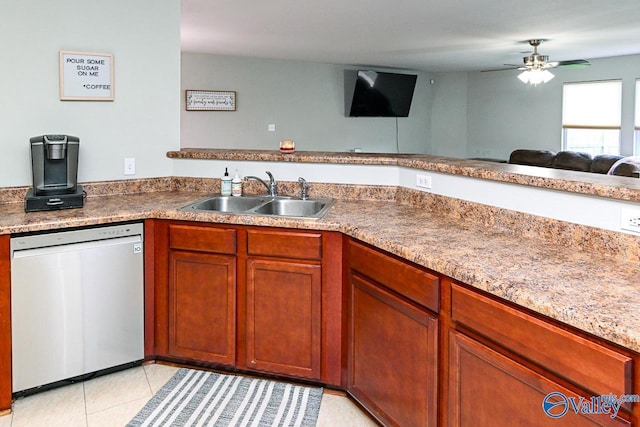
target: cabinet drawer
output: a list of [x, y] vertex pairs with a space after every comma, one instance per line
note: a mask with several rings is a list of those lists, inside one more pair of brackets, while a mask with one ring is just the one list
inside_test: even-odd
[[309, 233], [268, 230], [248, 230], [247, 235], [248, 255], [281, 257], [286, 258], [316, 260], [321, 260], [322, 256], [322, 235], [319, 233]]
[[350, 268], [397, 292], [406, 297], [432, 310], [437, 312], [439, 308], [439, 278], [422, 270], [353, 241], [349, 241], [349, 258]]
[[590, 340], [581, 337], [544, 321], [458, 285], [453, 284], [451, 300], [452, 320], [463, 324], [519, 355], [541, 366], [551, 372], [570, 381], [591, 392], [598, 394], [614, 393], [618, 395], [631, 393], [631, 376], [632, 362], [631, 358]]
[[[449, 418], [446, 425], [450, 427], [482, 426], [591, 427], [631, 427], [632, 423], [626, 419], [622, 410], [616, 414], [612, 410], [608, 413], [587, 410], [583, 411], [585, 401], [591, 403], [589, 393], [577, 392], [552, 379], [469, 337], [462, 333], [451, 331], [449, 335], [449, 370], [447, 391], [449, 398], [446, 410]], [[555, 419], [546, 414], [542, 402], [560, 402], [556, 407], [546, 407], [549, 413], [560, 418]], [[547, 396], [553, 392], [563, 395], [566, 402], [566, 407], [559, 396], [547, 400]], [[604, 409], [601, 405], [592, 409]], [[565, 414], [561, 416], [561, 410], [566, 410]]]
[[173, 224], [169, 226], [169, 245], [171, 249], [177, 249], [228, 254], [236, 254], [236, 230], [223, 228], [194, 226], [188, 225], [179, 225]]

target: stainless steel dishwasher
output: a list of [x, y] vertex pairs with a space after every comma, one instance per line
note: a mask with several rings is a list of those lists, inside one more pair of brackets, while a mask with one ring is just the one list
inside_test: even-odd
[[66, 231], [11, 237], [11, 295], [13, 392], [33, 391], [43, 386], [139, 361], [144, 358], [143, 224], [135, 223]]

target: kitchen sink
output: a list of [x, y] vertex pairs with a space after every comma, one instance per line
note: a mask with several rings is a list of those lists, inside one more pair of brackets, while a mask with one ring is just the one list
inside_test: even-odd
[[187, 210], [210, 211], [236, 213], [246, 211], [261, 205], [272, 199], [267, 198], [253, 197], [242, 197], [216, 196], [207, 199], [201, 200], [181, 208], [181, 210]]
[[259, 215], [302, 218], [313, 219], [318, 219], [325, 215], [335, 201], [334, 199], [302, 199], [283, 197], [255, 196], [257, 197], [247, 196], [234, 197], [232, 196], [214, 196], [209, 198], [200, 200], [180, 208], [183, 211], [197, 211], [220, 212], [253, 215]]
[[300, 199], [275, 199], [256, 208], [254, 212], [258, 214], [298, 217], [309, 217], [322, 216], [325, 211], [329, 209], [332, 203], [332, 200], [326, 200], [308, 199], [304, 200]]

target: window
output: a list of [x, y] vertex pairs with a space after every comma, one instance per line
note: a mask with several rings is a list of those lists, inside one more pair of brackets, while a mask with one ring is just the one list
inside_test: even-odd
[[562, 113], [563, 133], [562, 138], [564, 150], [576, 151], [589, 153], [593, 156], [600, 154], [611, 154], [618, 155], [620, 151], [621, 107], [622, 81], [606, 81], [575, 83], [564, 83], [563, 88], [563, 109]]

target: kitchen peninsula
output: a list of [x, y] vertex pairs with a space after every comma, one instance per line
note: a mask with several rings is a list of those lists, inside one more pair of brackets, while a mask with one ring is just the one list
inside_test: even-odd
[[[640, 237], [506, 211], [399, 186], [310, 183], [310, 197], [337, 197], [337, 202], [321, 220], [312, 220], [178, 211], [179, 207], [219, 191], [219, 180], [179, 177], [83, 184], [88, 194], [84, 209], [25, 214], [21, 200], [23, 189], [4, 190], [4, 200], [14, 202], [0, 205], [2, 296], [0, 300], [1, 349], [10, 348], [9, 308], [8, 238], [10, 234], [144, 219], [150, 231], [162, 223], [218, 227], [236, 230], [271, 229], [342, 235], [345, 243], [336, 247], [344, 253], [345, 294], [373, 295], [387, 306], [405, 307], [398, 310], [420, 319], [427, 312], [429, 334], [440, 329], [440, 337], [453, 333], [434, 350], [442, 364], [436, 381], [441, 405], [455, 400], [445, 376], [451, 368], [442, 361], [459, 356], [462, 349], [476, 348], [479, 343], [497, 343], [481, 350], [484, 358], [506, 363], [493, 347], [506, 347], [505, 352], [528, 369], [551, 370], [550, 377], [571, 391], [628, 394], [637, 392], [640, 343], [639, 287], [640, 267]], [[564, 179], [517, 174], [506, 165], [485, 165], [483, 161], [457, 164], [451, 160], [404, 156], [357, 156], [350, 153], [344, 163], [371, 162], [453, 174], [471, 175], [490, 180], [526, 180], [528, 186], [566, 186], [560, 189], [599, 196], [605, 193], [615, 199], [639, 202], [640, 188], [600, 182], [580, 183]], [[523, 353], [516, 338], [499, 336], [464, 310], [469, 307], [496, 319], [511, 319], [505, 328], [526, 321], [525, 331], [532, 331], [532, 340], [560, 337], [601, 353], [618, 378], [594, 384], [570, 373], [568, 369]], [[436, 298], [427, 302], [389, 283], [353, 260], [372, 257], [430, 278]], [[383, 422], [393, 420], [394, 410], [367, 396], [367, 387], [351, 393]], [[3, 381], [0, 402], [7, 409], [6, 373], [10, 372], [10, 354], [5, 350], [0, 356]], [[169, 157], [213, 158], [211, 152], [170, 152]], [[350, 390], [351, 380], [359, 373], [355, 367], [347, 377], [329, 385]], [[298, 195], [298, 182], [280, 182], [283, 194]], [[259, 160], [285, 162], [295, 159], [268, 152]], [[153, 288], [154, 266], [147, 265], [147, 291]], [[622, 417], [638, 422], [637, 407]], [[148, 249], [148, 263], [158, 262], [158, 254]], [[456, 418], [441, 407], [439, 419]], [[146, 235], [146, 243], [160, 241], [158, 235]], [[340, 318], [355, 320], [336, 306]], [[348, 342], [343, 348], [343, 357], [353, 352]], [[249, 160], [236, 154], [222, 160]], [[263, 191], [258, 186], [245, 189], [251, 194]], [[147, 315], [154, 315], [148, 299]], [[428, 425], [435, 419], [432, 406]], [[153, 329], [153, 319], [147, 319], [147, 327]], [[352, 331], [343, 335], [345, 343]], [[295, 161], [304, 161], [302, 153]], [[321, 163], [316, 155], [312, 162]]]
[[640, 180], [591, 174], [557, 169], [552, 169], [478, 160], [416, 154], [366, 153], [358, 152], [335, 152], [299, 151], [288, 154], [266, 150], [240, 150], [186, 148], [166, 153], [168, 158], [178, 159], [224, 160], [231, 161], [255, 161], [313, 164], [376, 165], [399, 166], [425, 171], [430, 171], [510, 183], [624, 200], [640, 202]]

